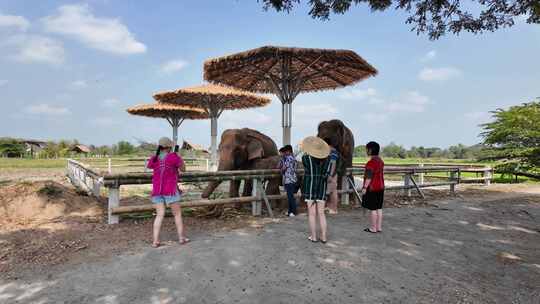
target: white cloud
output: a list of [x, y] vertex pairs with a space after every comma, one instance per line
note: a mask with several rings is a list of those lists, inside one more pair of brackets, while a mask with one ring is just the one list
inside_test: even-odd
[[423, 68], [420, 72], [418, 76], [420, 80], [427, 81], [443, 81], [463, 75], [459, 69], [452, 67], [443, 67], [441, 68]]
[[387, 113], [364, 113], [360, 114], [362, 121], [365, 121], [370, 124], [376, 124], [385, 122], [388, 120], [389, 116]]
[[351, 99], [362, 100], [364, 99], [373, 97], [377, 95], [377, 91], [373, 88], [368, 88], [366, 89], [353, 89], [345, 90], [342, 94], [338, 95], [343, 99]]
[[76, 80], [71, 83], [71, 87], [76, 89], [80, 89], [85, 88], [88, 86], [87, 82], [84, 80]]
[[240, 110], [236, 111], [225, 111], [221, 117], [219, 121], [224, 123], [224, 127], [231, 128], [237, 128], [244, 127], [250, 124], [267, 124], [272, 122], [272, 117], [264, 113], [262, 113], [256, 110]]
[[53, 33], [62, 34], [76, 39], [89, 47], [115, 54], [134, 54], [146, 52], [146, 46], [142, 43], [136, 40], [134, 36], [124, 24], [119, 19], [101, 18], [95, 17], [92, 13], [88, 5], [65, 5], [59, 7], [56, 15], [44, 17], [43, 22], [45, 26], [45, 30]]
[[428, 52], [422, 57], [421, 61], [426, 62], [430, 61], [436, 58], [437, 54], [438, 53], [434, 50], [432, 50]]
[[27, 114], [44, 115], [66, 115], [71, 113], [69, 109], [65, 107], [59, 106], [55, 106], [44, 103], [40, 103], [42, 104], [36, 104], [28, 106], [24, 108], [24, 112], [29, 113]]
[[90, 119], [90, 123], [93, 125], [103, 127], [107, 127], [112, 126], [116, 124], [118, 124], [118, 119], [115, 119], [111, 117], [98, 117]]
[[59, 64], [63, 63], [65, 55], [65, 52], [62, 43], [53, 39], [47, 37], [36, 35], [16, 35], [7, 39], [3, 44], [4, 46], [13, 47], [16, 53], [13, 57], [16, 61], [26, 63], [36, 63]]
[[468, 112], [464, 114], [464, 117], [468, 120], [479, 123], [483, 123], [489, 121], [492, 117], [492, 116], [489, 112], [477, 111], [471, 111], [473, 112]]
[[2, 87], [8, 84], [8, 80], [6, 80], [0, 79], [0, 87]]
[[11, 28], [15, 28], [19, 30], [26, 31], [30, 26], [30, 22], [25, 18], [21, 16], [10, 15], [6, 15], [0, 14], [0, 28], [4, 27]]
[[399, 102], [393, 102], [385, 105], [385, 110], [392, 112], [398, 112], [419, 113], [424, 112], [426, 107], [430, 102], [429, 97], [423, 95], [416, 91], [409, 91], [403, 96]]
[[120, 101], [118, 99], [114, 98], [109, 98], [102, 101], [102, 106], [107, 107], [113, 107], [120, 103]]
[[297, 115], [303, 117], [312, 117], [327, 116], [330, 114], [338, 114], [337, 108], [330, 104], [324, 103], [324, 104], [299, 105], [295, 107], [293, 105], [293, 115]]
[[161, 72], [166, 73], [172, 73], [180, 70], [184, 68], [188, 64], [186, 61], [178, 59], [179, 60], [172, 60], [165, 63], [161, 65], [160, 70]]

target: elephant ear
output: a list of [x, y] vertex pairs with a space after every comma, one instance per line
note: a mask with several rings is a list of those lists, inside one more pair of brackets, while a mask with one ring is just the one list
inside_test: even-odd
[[264, 157], [264, 151], [262, 143], [258, 140], [252, 137], [247, 146], [248, 160], [251, 160]]

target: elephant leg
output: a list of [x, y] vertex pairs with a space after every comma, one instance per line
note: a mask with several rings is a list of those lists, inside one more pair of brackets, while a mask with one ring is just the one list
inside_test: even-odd
[[232, 197], [238, 197], [239, 195], [240, 181], [230, 181], [229, 196]]
[[251, 180], [244, 180], [244, 181], [243, 195], [241, 196], [247, 197], [245, 196], [250, 196], [252, 195], [253, 185], [253, 181]]

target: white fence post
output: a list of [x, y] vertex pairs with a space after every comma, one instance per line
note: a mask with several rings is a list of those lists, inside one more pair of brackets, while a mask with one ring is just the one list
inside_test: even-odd
[[95, 197], [99, 197], [100, 196], [101, 186], [101, 182], [98, 178], [97, 180], [94, 176], [92, 179], [93, 184], [92, 191]]
[[111, 174], [112, 174], [112, 169], [111, 158], [108, 158], [108, 173]]
[[492, 174], [492, 168], [486, 168], [484, 172], [483, 171], [484, 182], [485, 186], [489, 186], [491, 182]]
[[[418, 182], [420, 185], [424, 184], [424, 179], [425, 173], [422, 172], [418, 174], [419, 178]], [[423, 162], [422, 164], [421, 162], [419, 165], [419, 168], [423, 168], [424, 166]]]
[[260, 200], [261, 195], [259, 192], [259, 184], [258, 186], [259, 180], [255, 178], [254, 178], [252, 182], [252, 196], [257, 197], [257, 200], [252, 202], [252, 215], [255, 216], [260, 216], [262, 213], [262, 203]]
[[109, 193], [108, 202], [108, 224], [118, 224], [119, 222], [119, 216], [117, 215], [113, 215], [112, 212], [112, 208], [118, 207], [119, 205], [119, 198], [120, 200], [119, 193], [119, 186], [118, 188], [114, 188], [110, 187], [112, 188], [108, 188]]

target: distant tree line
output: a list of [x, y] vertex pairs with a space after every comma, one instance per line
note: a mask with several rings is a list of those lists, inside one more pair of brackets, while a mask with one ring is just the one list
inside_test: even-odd
[[[485, 146], [481, 144], [466, 146], [462, 144], [454, 145], [444, 149], [437, 147], [412, 146], [411, 148], [407, 149], [402, 146], [392, 142], [389, 144], [382, 147], [381, 154], [383, 157], [407, 159], [408, 158], [435, 158], [458, 159], [469, 159], [469, 160], [481, 158]], [[355, 149], [355, 157], [366, 157], [365, 146], [357, 146]]]

